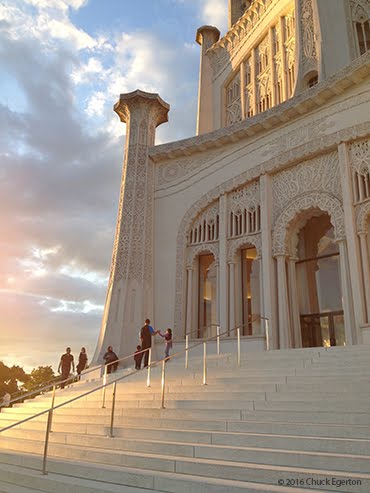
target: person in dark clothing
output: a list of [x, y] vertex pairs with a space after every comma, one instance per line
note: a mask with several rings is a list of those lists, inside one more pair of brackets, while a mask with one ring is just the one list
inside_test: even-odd
[[87, 359], [86, 349], [83, 347], [82, 346], [79, 356], [79, 360], [76, 369], [78, 375], [78, 379], [80, 379], [81, 372], [87, 367], [88, 357]]
[[146, 318], [145, 323], [140, 332], [141, 345], [142, 349], [143, 350], [147, 349], [148, 350], [143, 353], [142, 353], [144, 357], [144, 363], [143, 367], [147, 367], [148, 366], [149, 356], [149, 348], [151, 348], [152, 344], [152, 335], [155, 335], [159, 332], [152, 329], [154, 328], [150, 326], [150, 320]]
[[137, 347], [134, 355], [135, 367], [136, 370], [140, 370], [141, 366], [142, 356], [143, 356], [142, 349], [140, 345], [137, 345]]
[[113, 350], [112, 346], [109, 346], [106, 353], [104, 354], [103, 358], [105, 362], [105, 365], [107, 365], [107, 373], [109, 374], [116, 371], [118, 366], [118, 362], [119, 358]]
[[75, 369], [74, 362], [74, 358], [72, 354], [71, 353], [71, 349], [72, 348], [68, 347], [66, 349], [66, 353], [61, 356], [61, 358], [58, 369], [58, 372], [61, 373], [62, 383], [61, 384], [61, 388], [62, 390], [65, 386], [65, 382], [63, 382], [65, 380], [69, 377], [71, 369], [71, 365], [74, 373]]

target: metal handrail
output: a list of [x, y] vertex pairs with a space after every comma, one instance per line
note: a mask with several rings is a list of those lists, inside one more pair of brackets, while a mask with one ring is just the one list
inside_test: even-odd
[[[51, 407], [17, 422], [0, 429], [0, 433], [11, 429], [43, 415], [48, 414], [44, 446], [42, 473], [47, 475], [47, 459], [48, 447], [54, 411], [100, 390], [103, 390], [103, 403], [102, 407], [105, 407], [105, 391], [108, 386], [113, 385], [112, 404], [109, 436], [113, 438], [114, 417], [116, 397], [117, 382], [125, 379], [138, 372], [136, 369], [135, 371], [111, 380], [110, 383], [106, 381], [107, 373], [104, 374], [103, 384], [98, 386], [91, 390], [83, 393], [64, 402], [55, 406], [55, 393], [56, 387], [54, 384], [51, 405]], [[165, 397], [165, 374], [166, 362], [183, 354], [187, 355], [189, 351], [203, 344], [203, 373], [202, 384], [207, 386], [207, 360], [206, 343], [216, 339], [219, 347], [219, 341], [221, 336], [230, 332], [230, 329], [222, 333], [218, 330], [217, 335], [203, 340], [202, 342], [197, 343], [159, 361], [149, 363], [148, 368], [147, 385], [150, 386], [150, 371], [152, 367], [156, 367], [162, 364], [161, 389], [161, 408], [164, 409]], [[240, 348], [240, 326], [231, 330], [236, 330], [237, 334], [237, 363], [240, 367]], [[151, 359], [151, 348], [149, 348], [149, 356]], [[121, 359], [125, 359], [133, 356], [131, 355]], [[187, 364], [188, 359], [186, 358], [185, 368]], [[145, 368], [138, 370], [142, 372]], [[148, 351], [146, 349], [139, 352]]]
[[[49, 437], [51, 430], [52, 420], [54, 411], [71, 403], [83, 398], [100, 390], [104, 390], [108, 386], [113, 385], [112, 407], [111, 414], [111, 424], [109, 437], [113, 437], [113, 431], [114, 415], [116, 392], [116, 383], [129, 377], [132, 375], [144, 370], [145, 368], [143, 369], [121, 376], [108, 382], [105, 381], [104, 383], [89, 391], [72, 398], [60, 404], [55, 405], [55, 385], [53, 389], [52, 402], [51, 407], [17, 422], [0, 429], [0, 433], [11, 429], [43, 415], [48, 414], [47, 424], [45, 437], [42, 472], [43, 474], [47, 474], [46, 466]], [[227, 330], [223, 333], [204, 340], [192, 346], [161, 360], [152, 363], [147, 368], [155, 367], [162, 363], [162, 392], [161, 407], [164, 408], [164, 382], [165, 368], [164, 366], [167, 361], [174, 358], [195, 348], [202, 344], [204, 348], [203, 367], [203, 384], [206, 385], [206, 343], [228, 332]], [[236, 329], [240, 332], [239, 328]]]
[[[54, 386], [58, 386], [61, 384], [67, 384], [68, 382], [75, 383], [79, 380], [76, 380], [77, 376], [74, 375], [68, 378], [60, 381], [58, 377], [56, 379], [52, 380], [44, 386], [29, 392], [23, 394], [16, 398], [9, 401], [6, 406], [2, 406], [0, 402], [0, 407], [9, 407], [10, 405], [33, 396], [43, 393], [54, 388]], [[138, 352], [136, 352], [107, 364], [104, 363], [87, 369], [82, 372], [81, 375], [85, 376], [90, 373], [98, 371], [100, 369], [105, 368], [105, 374], [109, 366], [117, 364], [127, 359], [132, 358], [135, 354], [139, 354], [148, 351], [148, 349], [145, 349]]]

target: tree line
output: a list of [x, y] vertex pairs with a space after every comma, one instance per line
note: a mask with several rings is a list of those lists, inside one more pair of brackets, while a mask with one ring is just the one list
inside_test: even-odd
[[19, 392], [20, 394], [30, 392], [41, 388], [52, 380], [56, 379], [57, 375], [55, 375], [51, 366], [39, 366], [38, 368], [34, 368], [29, 374], [25, 372], [22, 367], [14, 365], [10, 367], [0, 361], [0, 399], [4, 394], [8, 393], [12, 395]]

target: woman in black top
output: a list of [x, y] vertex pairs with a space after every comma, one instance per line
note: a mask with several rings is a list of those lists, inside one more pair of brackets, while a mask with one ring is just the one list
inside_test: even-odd
[[84, 347], [82, 347], [79, 355], [79, 359], [78, 364], [76, 368], [79, 379], [80, 379], [81, 372], [86, 368], [88, 359], [87, 357], [86, 350]]

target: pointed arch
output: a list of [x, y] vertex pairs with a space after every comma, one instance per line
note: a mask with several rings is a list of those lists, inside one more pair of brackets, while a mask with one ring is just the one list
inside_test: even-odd
[[289, 231], [294, 223], [299, 217], [300, 213], [305, 211], [318, 209], [329, 214], [334, 228], [334, 232], [336, 241], [345, 237], [344, 218], [342, 206], [338, 198], [326, 193], [317, 193], [315, 192], [302, 195], [291, 201], [284, 209], [275, 221], [273, 232], [273, 255], [290, 255], [294, 256], [295, 252], [292, 251], [292, 243], [290, 239]]

